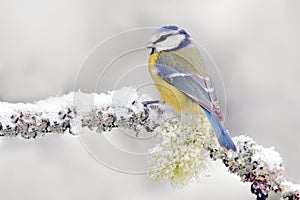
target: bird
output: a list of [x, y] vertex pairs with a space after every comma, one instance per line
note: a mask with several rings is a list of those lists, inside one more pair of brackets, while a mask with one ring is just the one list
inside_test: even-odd
[[206, 116], [214, 131], [220, 145], [228, 150], [236, 151], [236, 147], [233, 141], [224, 125], [224, 119], [222, 114], [213, 82], [206, 72], [205, 66], [200, 51], [192, 40], [190, 35], [185, 30], [174, 25], [167, 25], [159, 28], [154, 31], [150, 40], [146, 45], [146, 47], [151, 49], [151, 51], [148, 63], [148, 69], [155, 85], [161, 96], [161, 100], [171, 105], [177, 112], [186, 113], [192, 113]]

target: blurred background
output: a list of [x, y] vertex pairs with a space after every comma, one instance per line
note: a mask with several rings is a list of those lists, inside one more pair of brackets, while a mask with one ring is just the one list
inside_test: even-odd
[[[300, 93], [298, 92], [300, 68], [299, 54], [300, 38], [300, 2], [296, 0], [285, 1], [275, 0], [258, 1], [254, 0], [202, 1], [143, 1], [47, 0], [43, 1], [33, 0], [0, 0], [0, 101], [17, 102], [31, 102], [51, 96], [62, 95], [73, 90], [73, 84], [81, 65], [94, 47], [112, 35], [130, 29], [144, 27], [156, 27], [168, 24], [175, 24], [185, 28], [199, 42], [204, 46], [219, 68], [226, 89], [227, 105], [226, 127], [230, 130], [233, 136], [246, 134], [265, 147], [273, 146], [282, 154], [288, 180], [300, 183], [300, 142], [300, 116]], [[249, 190], [249, 185], [240, 183], [234, 175], [229, 175], [221, 165], [216, 165], [213, 169], [210, 177], [202, 179], [200, 183], [193, 183], [181, 190], [175, 190], [166, 182], [158, 186], [153, 184], [147, 176], [122, 173], [110, 169], [98, 163], [86, 152], [78, 138], [67, 135], [50, 135], [34, 141], [19, 139], [0, 138], [0, 196], [4, 199], [109, 199], [191, 199], [254, 199]]]

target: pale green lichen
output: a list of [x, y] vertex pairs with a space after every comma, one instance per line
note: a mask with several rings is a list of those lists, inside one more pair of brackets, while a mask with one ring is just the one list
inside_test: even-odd
[[184, 115], [182, 118], [176, 117], [165, 119], [164, 123], [159, 123], [162, 125], [154, 130], [162, 141], [149, 151], [152, 153], [150, 171], [149, 175], [155, 182], [159, 182], [162, 180], [169, 180], [172, 185], [177, 188], [182, 188], [192, 181], [208, 175], [210, 157], [210, 152], [207, 147], [216, 145], [216, 142], [214, 134], [209, 123], [205, 117], [190, 115]]
[[181, 188], [187, 185], [194, 180], [199, 180], [202, 176], [207, 176], [210, 168], [209, 163], [213, 160], [221, 160], [228, 169], [229, 172], [239, 176], [242, 182], [251, 182], [251, 192], [256, 195], [257, 200], [264, 200], [268, 198], [271, 191], [275, 193], [280, 193], [283, 200], [299, 200], [299, 186], [291, 183], [286, 182], [281, 158], [278, 152], [275, 151], [273, 147], [269, 148], [265, 148], [255, 143], [251, 138], [242, 135], [238, 137], [233, 138], [237, 148], [237, 152], [228, 151], [222, 147], [216, 142], [216, 138], [210, 124], [204, 116], [183, 115], [180, 117], [162, 118], [159, 122], [161, 125], [154, 130], [158, 135], [161, 140], [151, 151], [152, 155], [151, 159], [150, 176], [154, 182], [159, 182], [163, 180], [167, 180], [176, 188]]
[[[151, 135], [157, 134], [160, 141], [151, 151], [152, 155], [150, 176], [154, 181], [169, 180], [174, 187], [180, 188], [185, 186], [194, 180], [198, 180], [203, 176], [207, 176], [210, 168], [209, 163], [213, 160], [221, 160], [229, 172], [240, 177], [242, 182], [251, 182], [251, 191], [258, 200], [264, 200], [268, 198], [270, 192], [280, 193], [282, 200], [300, 200], [300, 186], [286, 180], [282, 160], [278, 152], [273, 148], [264, 148], [248, 137], [243, 135], [233, 138], [238, 152], [228, 151], [219, 145], [210, 124], [204, 116], [184, 115], [179, 116], [173, 109], [163, 104], [144, 106], [143, 101], [146, 99], [139, 98], [137, 94], [130, 95], [137, 90], [133, 88], [124, 88], [118, 92], [114, 91], [107, 94], [87, 94], [77, 93], [81, 98], [75, 99], [79, 106], [73, 105], [73, 93], [60, 97], [51, 98], [30, 104], [11, 104], [4, 102], [0, 103], [0, 137], [10, 137], [21, 136], [27, 139], [35, 138], [52, 133], [59, 134], [67, 131], [75, 136], [77, 125], [87, 127], [100, 133], [109, 131], [114, 128], [133, 129], [137, 134], [142, 131], [151, 132]], [[95, 96], [92, 104], [85, 100]], [[133, 98], [122, 98], [129, 95]]]

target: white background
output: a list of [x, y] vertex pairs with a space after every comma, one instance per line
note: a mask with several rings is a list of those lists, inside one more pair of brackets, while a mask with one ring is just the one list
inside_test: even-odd
[[[273, 146], [283, 155], [287, 178], [300, 184], [300, 143], [300, 119], [299, 115], [300, 109], [299, 77], [300, 69], [299, 53], [300, 39], [300, 26], [299, 1], [268, 0], [262, 1], [244, 0], [214, 1], [123, 1], [47, 0], [43, 1], [33, 0], [0, 0], [0, 100], [12, 102], [30, 102], [50, 96], [65, 94], [72, 90], [74, 80], [79, 67], [91, 49], [108, 37], [121, 31], [139, 27], [155, 27], [167, 24], [174, 24], [184, 27], [198, 41], [205, 47], [220, 69], [227, 92], [227, 110], [226, 125], [233, 135], [246, 134], [252, 137], [260, 144], [267, 146]], [[254, 199], [249, 190], [249, 185], [239, 183], [236, 177], [228, 174], [224, 168], [217, 166], [209, 178], [205, 178], [199, 183], [193, 183], [181, 190], [172, 189], [167, 182], [158, 186], [151, 183], [148, 177], [141, 175], [133, 175], [116, 172], [103, 166], [94, 160], [83, 148], [78, 138], [67, 135], [50, 135], [35, 141], [29, 141], [20, 139], [0, 138], [0, 199], [9, 199], [156, 199]]]

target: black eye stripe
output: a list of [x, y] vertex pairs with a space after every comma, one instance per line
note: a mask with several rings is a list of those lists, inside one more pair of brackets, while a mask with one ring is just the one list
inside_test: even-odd
[[173, 34], [168, 34], [166, 35], [162, 35], [154, 42], [152, 43], [155, 44], [164, 40], [169, 36]]

